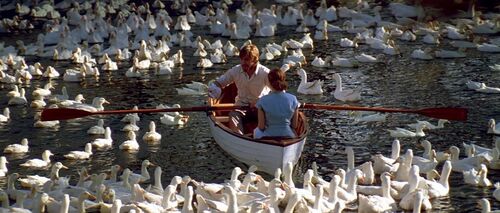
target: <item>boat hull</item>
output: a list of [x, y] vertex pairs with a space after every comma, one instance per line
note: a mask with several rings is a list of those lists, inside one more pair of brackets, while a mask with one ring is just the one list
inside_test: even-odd
[[292, 162], [295, 165], [299, 159], [303, 150], [304, 145], [306, 141], [306, 137], [296, 139], [293, 143], [281, 144], [274, 144], [266, 143], [265, 140], [256, 140], [240, 135], [234, 133], [215, 120], [214, 116], [209, 116], [208, 118], [212, 135], [218, 145], [227, 153], [238, 160], [248, 165], [253, 165], [257, 166], [259, 170], [273, 175], [277, 168], [284, 169], [284, 167], [288, 162]]

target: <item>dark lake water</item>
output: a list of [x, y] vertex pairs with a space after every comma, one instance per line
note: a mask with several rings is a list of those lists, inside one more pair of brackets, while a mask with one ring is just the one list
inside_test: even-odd
[[[50, 171], [33, 171], [17, 166], [28, 159], [40, 157], [43, 150], [48, 149], [54, 153], [52, 160], [61, 162], [70, 169], [61, 171], [61, 176], [69, 176], [76, 182], [78, 168], [86, 167], [90, 173], [109, 171], [112, 165], [118, 164], [139, 173], [142, 160], [146, 159], [163, 168], [162, 182], [166, 185], [174, 175], [188, 175], [196, 180], [207, 182], [222, 182], [230, 177], [231, 171], [235, 166], [248, 168], [224, 152], [215, 142], [210, 134], [205, 114], [201, 112], [186, 113], [190, 116], [188, 124], [181, 127], [161, 125], [158, 114], [141, 114], [140, 129], [137, 135], [141, 147], [137, 153], [126, 153], [117, 148], [126, 138], [126, 134], [120, 130], [125, 124], [119, 120], [124, 116], [114, 115], [62, 121], [57, 129], [41, 129], [33, 127], [34, 110], [27, 106], [10, 106], [12, 121], [0, 125], [0, 149], [12, 143], [19, 143], [22, 138], [28, 138], [31, 152], [21, 156], [7, 155], [9, 173], [17, 172], [22, 175], [35, 174], [47, 175]], [[469, 49], [465, 59], [439, 59], [423, 61], [410, 58], [412, 49], [429, 47], [450, 49], [449, 40], [444, 39], [439, 47], [423, 44], [420, 36], [418, 41], [412, 43], [396, 41], [402, 51], [402, 56], [387, 56], [386, 64], [362, 64], [357, 68], [317, 68], [309, 64], [304, 66], [310, 79], [321, 79], [325, 81], [323, 95], [315, 96], [299, 95], [296, 91], [301, 79], [291, 71], [287, 73], [290, 91], [298, 96], [299, 101], [307, 103], [343, 104], [332, 97], [335, 86], [332, 74], [340, 73], [346, 88], [362, 87], [362, 100], [353, 105], [407, 108], [413, 109], [450, 106], [469, 108], [468, 122], [452, 122], [443, 129], [426, 132], [426, 139], [432, 142], [434, 148], [442, 152], [452, 145], [459, 146], [464, 157], [462, 143], [474, 143], [482, 146], [493, 147], [494, 136], [486, 134], [488, 119], [493, 118], [500, 121], [500, 96], [496, 94], [483, 94], [467, 89], [464, 82], [471, 80], [483, 82], [492, 87], [500, 87], [500, 73], [491, 70], [487, 65], [500, 64], [500, 54], [491, 54]], [[103, 71], [98, 79], [88, 78], [80, 83], [70, 83], [57, 79], [51, 81], [55, 88], [54, 93], [60, 93], [61, 86], [66, 86], [71, 98], [81, 92], [88, 101], [96, 96], [105, 97], [111, 104], [105, 105], [105, 109], [129, 109], [136, 105], [140, 108], [153, 108], [159, 104], [179, 104], [183, 107], [205, 105], [206, 96], [179, 96], [175, 90], [192, 81], [209, 82], [240, 61], [236, 58], [230, 58], [228, 63], [205, 69], [196, 68], [198, 57], [193, 57], [194, 48], [182, 48], [186, 63], [181, 67], [173, 68], [173, 75], [155, 76], [151, 70], [148, 76], [137, 79], [126, 78], [124, 74], [130, 63], [120, 63], [118, 71], [107, 72]], [[311, 167], [311, 162], [317, 162], [320, 167], [319, 173], [329, 181], [337, 168], [346, 168], [347, 162], [345, 146], [354, 146], [357, 165], [369, 160], [371, 154], [380, 153], [389, 155], [392, 139], [386, 129], [393, 129], [420, 120], [428, 120], [435, 124], [437, 120], [411, 114], [390, 114], [384, 123], [351, 125], [352, 119], [343, 111], [306, 111], [311, 131], [295, 173], [294, 180], [300, 183], [304, 172]], [[453, 172], [450, 178], [450, 196], [433, 201], [434, 211], [455, 212], [468, 212], [477, 211], [475, 205], [480, 198], [488, 197], [494, 210], [500, 208], [500, 203], [492, 197], [493, 188], [480, 188], [464, 184], [462, 174]], [[62, 156], [72, 150], [83, 150], [85, 144], [96, 138], [87, 134], [87, 129], [96, 124], [99, 118], [105, 119], [105, 126], [110, 126], [113, 132], [114, 148], [107, 151], [95, 151], [90, 160], [82, 161], [69, 161]], [[315, 49], [303, 51], [310, 63], [316, 55], [323, 57], [337, 55], [344, 57], [352, 57], [361, 53], [376, 55], [380, 52], [363, 45], [356, 49], [343, 48], [339, 46], [340, 38], [353, 36], [346, 33], [329, 33], [329, 41], [315, 41]], [[295, 32], [295, 27], [278, 26], [277, 36], [266, 38], [251, 38], [253, 43], [260, 47], [272, 42], [280, 43], [289, 38], [299, 39], [304, 35]], [[157, 122], [157, 129], [162, 136], [161, 144], [149, 145], [139, 139], [147, 131], [150, 120]], [[49, 58], [27, 57], [28, 65], [39, 61], [44, 67], [52, 65], [62, 74], [64, 69], [76, 66], [68, 62], [54, 62]], [[2, 34], [0, 40], [12, 45], [18, 39], [33, 41], [35, 33]], [[402, 154], [407, 149], [413, 149], [415, 155], [422, 155], [423, 149], [416, 146], [421, 139], [401, 139]], [[44, 78], [35, 78], [28, 84], [20, 85], [26, 89], [28, 102], [32, 100], [31, 94], [34, 88], [41, 87], [50, 80]], [[206, 27], [194, 26], [193, 33], [214, 42], [217, 38], [225, 43], [227, 38], [208, 35]], [[7, 106], [6, 94], [11, 90], [12, 85], [0, 84], [0, 109]], [[488, 177], [494, 182], [500, 181], [500, 172], [489, 170]], [[262, 63], [270, 68], [281, 66], [282, 59]], [[174, 53], [181, 47], [173, 46], [170, 54]], [[232, 41], [237, 47], [245, 41]], [[5, 183], [5, 178], [0, 178], [0, 182]], [[496, 38], [498, 34], [486, 38]]]

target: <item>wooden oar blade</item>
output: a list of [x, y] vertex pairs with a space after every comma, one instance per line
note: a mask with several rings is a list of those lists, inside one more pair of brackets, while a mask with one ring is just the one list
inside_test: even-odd
[[69, 108], [48, 108], [43, 110], [40, 117], [41, 121], [64, 120], [77, 118], [92, 115], [92, 112], [77, 109]]
[[428, 108], [415, 111], [419, 114], [434, 118], [452, 120], [461, 121], [465, 121], [467, 120], [467, 116], [468, 110], [464, 108], [456, 108], [447, 107], [443, 108]]

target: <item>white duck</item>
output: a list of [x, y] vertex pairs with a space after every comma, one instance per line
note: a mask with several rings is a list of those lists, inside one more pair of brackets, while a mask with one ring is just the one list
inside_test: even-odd
[[[385, 172], [397, 171], [397, 166], [394, 165], [399, 157], [400, 155], [400, 143], [397, 139], [392, 142], [391, 155], [391, 157], [386, 157], [381, 154], [372, 155], [371, 160], [372, 158], [373, 163], [374, 173], [377, 174], [381, 174]], [[400, 164], [395, 164], [398, 165]]]
[[391, 136], [396, 138], [415, 137], [421, 137], [425, 136], [425, 134], [422, 130], [426, 127], [425, 124], [419, 124], [416, 129], [416, 132], [412, 132], [412, 131], [401, 128], [396, 127], [395, 130], [386, 130], [389, 131]]
[[105, 129], [103, 125], [104, 125], [104, 121], [103, 119], [99, 119], [97, 125], [91, 127], [87, 130], [87, 134], [94, 135], [98, 135], [103, 134], [105, 133]]
[[43, 96], [41, 97], [50, 96], [51, 94], [51, 90], [49, 89], [54, 89], [54, 88], [51, 83], [52, 82], [48, 82], [43, 88], [39, 88], [35, 89], [32, 93], [33, 96]]
[[10, 120], [10, 111], [8, 107], [6, 107], [5, 109], [4, 107], [3, 114], [0, 114], [0, 123], [7, 122]]
[[162, 136], [157, 132], [156, 131], [156, 125], [154, 121], [150, 121], [149, 127], [149, 131], [144, 134], [143, 139], [146, 142], [151, 143], [155, 143], [160, 141]]
[[104, 110], [103, 104], [109, 104], [109, 103], [105, 98], [101, 97], [95, 97], [93, 100], [92, 105], [84, 104], [80, 104], [76, 103], [72, 105], [68, 106], [68, 108], [72, 108], [89, 111], [91, 112], [102, 111]]
[[431, 180], [424, 179], [428, 187], [428, 193], [430, 198], [434, 198], [439, 197], [448, 196], [450, 188], [448, 180], [452, 169], [452, 165], [450, 161], [445, 161], [442, 170], [439, 181], [438, 182]]
[[189, 117], [179, 114], [174, 115], [174, 116], [166, 114], [163, 114], [160, 118], [160, 122], [166, 125], [183, 125], [187, 122], [188, 118]]
[[301, 68], [301, 63], [299, 63], [299, 67], [297, 70], [297, 74], [301, 77], [301, 81], [297, 89], [297, 92], [304, 94], [315, 95], [319, 95], [323, 93], [322, 84], [323, 86], [323, 81], [321, 80], [316, 80], [311, 82], [307, 82], [307, 74], [305, 70]]
[[340, 75], [337, 73], [336, 72], [333, 76], [336, 83], [336, 88], [334, 92], [334, 97], [338, 100], [346, 102], [347, 101], [357, 101], [361, 100], [361, 93], [359, 88], [357, 89], [350, 89], [344, 90], [342, 87], [342, 81]]
[[67, 154], [64, 155], [65, 158], [72, 160], [82, 160], [89, 159], [92, 154], [92, 144], [90, 143], [86, 143], [85, 147], [85, 151], [72, 151]]
[[462, 159], [459, 159], [459, 157], [460, 151], [458, 147], [454, 146], [450, 146], [449, 151], [451, 155], [452, 169], [453, 171], [457, 172], [461, 172], [469, 170], [479, 167], [482, 163], [487, 163], [488, 161], [485, 156], [480, 155], [478, 156], [471, 157]]
[[397, 205], [393, 199], [390, 194], [390, 182], [391, 182], [389, 173], [386, 172], [381, 175], [382, 189], [382, 196], [375, 195], [367, 196], [362, 195], [364, 194], [359, 194], [359, 203], [358, 212], [379, 212], [394, 211], [397, 209]]
[[417, 128], [418, 124], [425, 124], [426, 128], [429, 129], [439, 129], [444, 128], [444, 124], [446, 123], [450, 123], [450, 121], [445, 119], [439, 119], [437, 125], [431, 124], [431, 123], [427, 121], [423, 121], [417, 120], [417, 123], [412, 124], [408, 124], [409, 127], [413, 128]]
[[7, 160], [5, 156], [1, 156], [0, 159], [0, 177], [4, 177], [6, 176], [8, 171], [7, 164], [8, 163], [10, 163]]
[[493, 118], [489, 120], [488, 124], [488, 128], [487, 133], [490, 134], [500, 135], [500, 126], [497, 126], [496, 123], [495, 118], [494, 120]]
[[5, 147], [3, 152], [8, 154], [13, 153], [11, 154], [16, 154], [27, 153], [29, 150], [28, 140], [27, 138], [23, 138], [20, 143], [21, 144], [11, 144]]
[[[446, 160], [450, 160], [450, 155], [449, 153], [441, 152], [437, 152], [434, 149], [434, 152], [433, 151], [431, 142], [427, 140], [422, 140], [420, 143], [420, 144], [424, 149], [424, 151], [422, 157], [428, 159], [432, 159], [430, 158], [435, 157], [438, 162], [441, 162]], [[436, 156], [431, 156], [434, 155], [435, 152], [436, 154]]]
[[20, 96], [12, 97], [9, 99], [8, 104], [9, 105], [25, 105], [27, 104], [27, 100], [25, 96], [25, 90], [26, 89], [22, 88], [20, 90]]
[[135, 131], [133, 132], [139, 131], [140, 127], [137, 124], [137, 120], [134, 118], [129, 121], [131, 122], [127, 124], [120, 130], [126, 132], [131, 131]]
[[481, 209], [481, 213], [499, 213], [500, 211], [500, 210], [497, 210], [491, 211], [491, 208], [489, 200], [487, 198], [483, 198], [479, 200], [478, 203], [480, 205]]
[[29, 167], [33, 169], [42, 169], [47, 167], [50, 163], [50, 156], [52, 156], [54, 154], [49, 151], [51, 150], [45, 150], [42, 154], [42, 159], [31, 159], [27, 161], [24, 163], [20, 164], [20, 166], [25, 167]]
[[112, 142], [113, 140], [111, 137], [111, 131], [110, 127], [106, 127], [105, 129], [104, 138], [98, 138], [91, 142], [92, 146], [93, 146], [97, 148], [109, 148], [112, 146]]
[[121, 145], [120, 143], [119, 147], [122, 151], [123, 150], [131, 152], [138, 151], [139, 149], [139, 145], [136, 139], [136, 133], [135, 135], [134, 131], [129, 131], [127, 137], [128, 135], [128, 140], [124, 141]]
[[476, 89], [475, 90], [479, 92], [485, 93], [489, 93], [498, 94], [500, 93], [500, 88], [491, 87], [487, 86], [486, 85], [485, 83], [481, 83], [480, 87]]
[[497, 201], [500, 201], [500, 182], [498, 182], [494, 184], [495, 188], [495, 189], [493, 193], [493, 198], [494, 196]]
[[44, 97], [42, 96], [33, 96], [33, 99], [31, 103], [30, 102], [30, 107], [36, 109], [40, 109], [44, 108], [47, 104], [44, 100]]
[[465, 183], [476, 186], [484, 187], [488, 187], [492, 186], [492, 182], [487, 178], [487, 172], [488, 170], [485, 164], [481, 164], [480, 169], [481, 170], [477, 171], [473, 168], [471, 170], [463, 171], [463, 174]]

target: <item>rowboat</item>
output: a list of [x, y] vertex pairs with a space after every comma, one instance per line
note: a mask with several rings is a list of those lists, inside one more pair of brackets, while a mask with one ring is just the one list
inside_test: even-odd
[[[259, 170], [273, 175], [277, 168], [284, 169], [284, 166], [289, 162], [296, 164], [300, 157], [309, 131], [306, 116], [301, 112], [299, 112], [299, 125], [295, 131], [298, 136], [294, 138], [274, 137], [267, 137], [260, 139], [254, 139], [252, 133], [258, 123], [244, 123], [244, 135], [232, 131], [228, 126], [229, 117], [228, 116], [229, 110], [208, 111], [208, 117], [211, 133], [217, 144], [227, 153], [238, 160], [248, 165], [253, 165], [257, 166]], [[215, 99], [209, 98], [208, 105], [215, 107], [232, 106], [234, 102], [236, 94], [236, 87], [232, 85], [224, 88], [220, 99]]]

